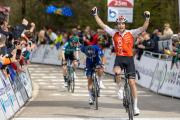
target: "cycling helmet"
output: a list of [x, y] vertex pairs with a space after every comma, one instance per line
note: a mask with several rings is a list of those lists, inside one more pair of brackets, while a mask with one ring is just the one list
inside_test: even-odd
[[71, 42], [76, 43], [78, 43], [79, 42], [79, 38], [75, 36], [74, 36], [71, 38]]
[[87, 46], [86, 49], [85, 54], [86, 52], [86, 56], [89, 58], [92, 58], [96, 56], [95, 52], [95, 48], [94, 48], [91, 46]]
[[125, 17], [124, 16], [120, 16], [116, 19], [116, 23], [127, 23], [127, 21]]

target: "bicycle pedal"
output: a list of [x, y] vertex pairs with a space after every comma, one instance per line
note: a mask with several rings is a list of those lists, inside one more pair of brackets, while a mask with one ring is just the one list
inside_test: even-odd
[[139, 112], [138, 114], [134, 114], [134, 116], [139, 116]]

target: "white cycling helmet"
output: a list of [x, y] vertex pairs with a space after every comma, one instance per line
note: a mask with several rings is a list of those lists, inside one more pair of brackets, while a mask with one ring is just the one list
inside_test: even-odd
[[127, 23], [127, 21], [125, 17], [124, 16], [120, 16], [116, 19], [116, 23]]

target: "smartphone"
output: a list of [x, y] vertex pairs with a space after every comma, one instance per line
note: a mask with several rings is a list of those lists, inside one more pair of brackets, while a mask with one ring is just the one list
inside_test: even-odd
[[16, 60], [19, 60], [21, 55], [21, 49], [17, 49], [16, 54]]

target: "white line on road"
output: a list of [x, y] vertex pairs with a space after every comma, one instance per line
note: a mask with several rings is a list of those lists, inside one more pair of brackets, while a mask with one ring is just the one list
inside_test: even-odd
[[[59, 118], [15, 118], [12, 120], [127, 120], [127, 118], [82, 118], [78, 117], [80, 118], [74, 117], [76, 118], [68, 117], [61, 117]], [[180, 118], [134, 118], [134, 120], [180, 120]]]

